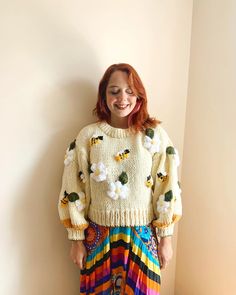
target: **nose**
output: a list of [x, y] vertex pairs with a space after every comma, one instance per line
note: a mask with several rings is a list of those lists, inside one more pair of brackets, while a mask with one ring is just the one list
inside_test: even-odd
[[121, 90], [118, 96], [119, 101], [122, 101], [127, 99], [128, 95], [125, 90], [126, 89], [122, 90]]

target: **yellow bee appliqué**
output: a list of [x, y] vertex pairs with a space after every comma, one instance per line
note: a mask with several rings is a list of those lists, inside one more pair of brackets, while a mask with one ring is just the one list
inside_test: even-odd
[[67, 205], [69, 200], [68, 199], [68, 194], [65, 190], [64, 195], [64, 197], [62, 198], [60, 202], [62, 203], [60, 204], [62, 208], [65, 208]]
[[161, 182], [163, 182], [167, 180], [167, 176], [168, 177], [166, 172], [163, 173], [159, 172], [161, 173], [157, 173], [158, 180]]
[[151, 188], [153, 185], [153, 180], [151, 176], [152, 175], [149, 175], [146, 180], [145, 183], [145, 185], [149, 188]]
[[98, 136], [96, 137], [92, 137], [90, 140], [90, 146], [91, 146], [95, 145], [99, 143], [103, 140], [103, 136]]
[[119, 162], [120, 161], [128, 158], [130, 153], [129, 149], [125, 149], [125, 150], [118, 152], [115, 156], [115, 160]]

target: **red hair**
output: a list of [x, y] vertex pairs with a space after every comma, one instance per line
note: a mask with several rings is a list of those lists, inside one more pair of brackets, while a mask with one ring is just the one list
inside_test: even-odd
[[128, 81], [131, 88], [134, 93], [138, 98], [136, 104], [134, 108], [128, 117], [128, 126], [132, 128], [133, 130], [138, 131], [142, 131], [149, 127], [154, 127], [162, 121], [150, 117], [147, 110], [147, 98], [145, 89], [141, 80], [138, 74], [134, 68], [130, 65], [125, 63], [117, 63], [119, 64], [114, 64], [109, 67], [105, 72], [99, 84], [98, 91], [98, 97], [97, 101], [96, 106], [92, 112], [98, 117], [98, 121], [105, 121], [109, 123], [110, 117], [111, 115], [106, 103], [106, 89], [110, 78], [112, 74], [116, 71], [121, 71], [127, 73], [128, 77]]

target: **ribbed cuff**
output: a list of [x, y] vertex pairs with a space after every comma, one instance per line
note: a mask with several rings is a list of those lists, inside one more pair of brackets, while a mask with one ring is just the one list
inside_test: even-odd
[[174, 232], [174, 224], [171, 224], [171, 225], [165, 228], [159, 229], [161, 228], [157, 228], [157, 233], [159, 237], [161, 237], [172, 236]]
[[78, 230], [71, 228], [67, 228], [68, 234], [68, 239], [71, 240], [83, 240], [85, 239], [84, 230]]

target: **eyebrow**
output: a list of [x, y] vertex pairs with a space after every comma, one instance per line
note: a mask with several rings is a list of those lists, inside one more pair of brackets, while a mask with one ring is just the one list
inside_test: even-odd
[[115, 85], [110, 85], [109, 88], [110, 88], [119, 87]]
[[[111, 85], [107, 88], [115, 88], [115, 87], [119, 88], [119, 86], [115, 85]], [[127, 88], [130, 88], [129, 84], [128, 86], [127, 84]]]

